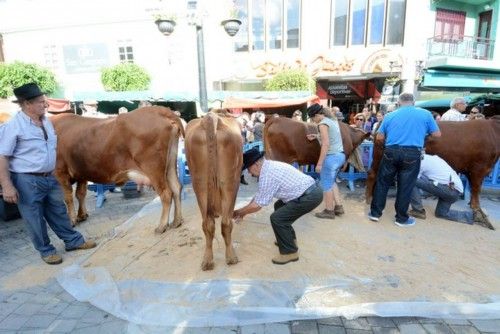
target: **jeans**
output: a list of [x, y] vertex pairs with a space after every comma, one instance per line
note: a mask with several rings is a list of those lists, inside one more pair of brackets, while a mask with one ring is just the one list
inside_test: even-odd
[[42, 257], [48, 256], [56, 253], [56, 248], [52, 245], [48, 236], [47, 223], [57, 236], [64, 241], [67, 249], [75, 248], [83, 244], [84, 240], [83, 236], [72, 227], [68, 216], [66, 207], [64, 203], [62, 189], [54, 176], [52, 175], [45, 177], [19, 173], [11, 173], [11, 179], [19, 194], [18, 207], [27, 229], [35, 249], [38, 250]]
[[320, 178], [321, 186], [324, 192], [331, 191], [335, 183], [338, 171], [344, 163], [346, 158], [344, 153], [332, 153], [334, 154], [329, 154], [325, 157], [322, 168], [320, 174]]
[[295, 243], [296, 236], [292, 225], [298, 218], [311, 211], [321, 204], [323, 197], [322, 189], [316, 184], [314, 184], [299, 197], [286, 203], [279, 199], [274, 205], [274, 211], [270, 217], [271, 223], [279, 248], [280, 254], [288, 254], [297, 252], [298, 249]]
[[448, 185], [440, 184], [435, 185], [433, 181], [424, 176], [420, 176], [417, 180], [415, 188], [413, 190], [411, 198], [411, 205], [414, 210], [421, 211], [424, 209], [422, 203], [420, 191], [419, 188], [439, 198], [435, 209], [435, 216], [453, 221], [470, 224], [473, 224], [473, 217], [472, 212], [454, 210], [450, 209], [451, 205], [459, 199], [460, 194], [456, 189], [451, 189]]
[[417, 179], [420, 167], [421, 157], [421, 151], [418, 147], [399, 146], [395, 145], [393, 146], [387, 146], [384, 151], [377, 176], [376, 183], [371, 204], [371, 215], [375, 217], [380, 217], [385, 207], [388, 190], [395, 177], [397, 177], [397, 192], [395, 205], [396, 215], [396, 221], [400, 223], [406, 223], [409, 217], [407, 213], [410, 202], [411, 195]]

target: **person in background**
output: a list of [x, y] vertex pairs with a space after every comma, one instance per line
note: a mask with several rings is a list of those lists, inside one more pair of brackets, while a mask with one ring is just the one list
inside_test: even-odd
[[465, 115], [463, 114], [466, 110], [467, 104], [464, 98], [460, 97], [457, 97], [452, 100], [450, 104], [450, 109], [444, 113], [441, 117], [440, 121], [463, 121], [467, 120]]
[[440, 137], [441, 133], [437, 124], [430, 112], [424, 109], [414, 107], [414, 95], [409, 93], [404, 93], [399, 96], [399, 109], [386, 115], [376, 135], [376, 141], [385, 144], [384, 152], [377, 175], [373, 196], [368, 217], [372, 221], [378, 222], [386, 205], [388, 189], [397, 176], [397, 192], [395, 205], [396, 213], [395, 224], [402, 227], [415, 225], [414, 217], [408, 217], [408, 209], [412, 192], [415, 185], [420, 168], [421, 154], [426, 134], [435, 137]]
[[265, 114], [262, 112], [255, 112], [255, 117], [253, 129], [254, 141], [263, 141], [263, 133], [265, 118]]
[[412, 210], [407, 213], [411, 216], [422, 219], [426, 219], [426, 213], [422, 203], [420, 189], [432, 195], [437, 196], [438, 200], [435, 210], [435, 216], [453, 221], [470, 224], [473, 224], [473, 216], [472, 212], [453, 210], [449, 208], [460, 198], [464, 191], [462, 181], [456, 172], [441, 158], [436, 155], [431, 155], [425, 154], [421, 162], [420, 171], [415, 187], [412, 192], [411, 203]]
[[372, 130], [372, 138], [374, 138], [377, 131], [381, 124], [383, 120], [384, 116], [383, 112], [379, 111], [376, 115], [377, 122], [375, 123], [374, 124]]
[[339, 124], [336, 118], [333, 120], [325, 116], [325, 108], [318, 104], [313, 104], [307, 109], [308, 115], [312, 122], [318, 124], [319, 134], [307, 134], [307, 140], [319, 140], [321, 147], [320, 154], [315, 171], [320, 174], [320, 180], [325, 203], [325, 209], [315, 214], [317, 218], [334, 219], [336, 214], [339, 215], [344, 213], [343, 207], [340, 203], [340, 199], [335, 197], [333, 189], [336, 185], [336, 177], [339, 170], [345, 162], [346, 157], [343, 151], [343, 144]]
[[339, 107], [335, 106], [331, 108], [332, 115], [333, 114], [339, 122], [342, 122], [344, 120], [344, 116], [342, 112], [341, 112]]
[[302, 116], [302, 112], [299, 110], [295, 110], [292, 115], [292, 119], [298, 121], [303, 121]]
[[372, 130], [373, 126], [376, 121], [376, 117], [372, 113], [368, 107], [364, 107], [362, 110], [362, 114], [364, 115], [365, 120], [363, 124], [363, 128], [362, 128], [365, 132], [370, 133]]
[[364, 127], [365, 117], [363, 113], [359, 113], [355, 115], [354, 119], [354, 123], [349, 126], [356, 128], [363, 130], [364, 130]]
[[271, 224], [276, 240], [275, 244], [279, 247], [279, 254], [271, 259], [273, 264], [282, 265], [299, 260], [299, 255], [296, 235], [292, 225], [297, 219], [315, 209], [323, 199], [322, 190], [313, 178], [299, 171], [291, 165], [286, 163], [264, 159], [264, 152], [260, 152], [256, 147], [243, 154], [243, 162], [242, 171], [247, 168], [251, 175], [258, 178], [258, 192], [249, 203], [243, 207], [234, 211], [233, 218], [237, 222], [242, 220], [246, 215], [257, 212], [263, 207], [269, 205], [274, 197], [278, 199], [274, 204], [274, 211], [270, 217]]
[[45, 95], [36, 83], [29, 83], [14, 89], [14, 94], [21, 109], [11, 120], [0, 126], [0, 184], [2, 188], [4, 201], [8, 203], [17, 203], [18, 208], [34, 246], [46, 263], [53, 265], [62, 263], [62, 258], [51, 243], [48, 235], [47, 224], [60, 239], [64, 241], [66, 251], [70, 251], [94, 248], [97, 244], [92, 240], [85, 241], [82, 235], [72, 227], [63, 198], [63, 193], [61, 187], [55, 177], [57, 137], [51, 122], [46, 116], [48, 104]]
[[438, 113], [434, 111], [431, 111], [431, 113], [436, 122], [441, 120], [441, 115]]
[[81, 106], [82, 112], [82, 116], [85, 117], [99, 117], [98, 106], [98, 102], [95, 100], [85, 100]]
[[478, 107], [474, 106], [471, 110], [468, 117], [469, 120], [478, 119], [485, 119], [485, 118], [484, 114], [481, 113]]

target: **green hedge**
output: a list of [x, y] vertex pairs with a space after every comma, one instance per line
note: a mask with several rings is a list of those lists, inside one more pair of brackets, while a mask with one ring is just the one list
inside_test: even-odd
[[284, 70], [278, 73], [269, 80], [265, 82], [264, 86], [265, 90], [270, 91], [309, 91], [314, 92], [315, 88], [315, 83], [313, 79], [309, 74], [302, 70], [291, 69], [289, 70]]
[[148, 73], [138, 65], [130, 63], [126, 63], [103, 69], [101, 75], [101, 81], [106, 91], [123, 91], [144, 90], [148, 90], [151, 79]]
[[55, 79], [55, 75], [49, 70], [38, 65], [16, 61], [16, 62], [8, 64], [6, 63], [0, 63], [0, 98], [6, 98], [13, 95], [13, 89], [27, 83], [35, 82], [39, 85], [42, 91], [48, 94], [54, 93], [57, 89], [57, 83]]

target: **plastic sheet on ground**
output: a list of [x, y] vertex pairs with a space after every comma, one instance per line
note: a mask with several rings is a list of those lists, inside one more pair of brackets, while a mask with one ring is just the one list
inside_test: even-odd
[[[282, 266], [271, 265], [270, 259], [276, 252], [268, 219], [271, 208], [264, 210], [233, 228], [233, 243], [240, 262], [232, 267], [224, 263], [224, 243], [219, 234], [214, 244], [215, 270], [206, 273], [199, 269], [205, 243], [193, 193], [183, 203], [184, 229], [168, 230], [162, 237], [153, 234], [160, 208], [158, 199], [145, 206], [141, 211], [117, 229], [114, 237], [100, 245], [91, 256], [63, 270], [57, 279], [67, 291], [80, 301], [86, 301], [118, 317], [139, 325], [189, 327], [233, 326], [341, 316], [352, 318], [369, 315], [480, 319], [497, 318], [500, 313], [500, 239], [496, 231], [441, 220], [418, 222], [414, 229], [401, 229], [391, 224], [393, 212], [388, 209], [379, 225], [366, 221], [363, 203], [346, 199], [348, 212], [344, 218], [329, 222], [307, 215], [295, 223], [301, 253], [299, 262]], [[240, 197], [237, 207], [246, 202], [250, 197]]]

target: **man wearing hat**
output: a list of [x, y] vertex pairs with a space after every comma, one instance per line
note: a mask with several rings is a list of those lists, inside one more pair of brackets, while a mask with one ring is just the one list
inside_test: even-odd
[[82, 235], [72, 228], [63, 199], [62, 190], [53, 173], [56, 162], [56, 150], [57, 138], [52, 124], [45, 115], [48, 105], [45, 95], [35, 83], [29, 83], [13, 90], [21, 110], [10, 120], [0, 126], [0, 184], [2, 188], [4, 201], [10, 203], [16, 203], [25, 223], [34, 246], [39, 252], [43, 260], [49, 264], [58, 264], [62, 262], [62, 258], [51, 243], [47, 233], [47, 223], [57, 236], [65, 242], [66, 251], [92, 248], [96, 246], [95, 241], [85, 241]]
[[247, 169], [252, 176], [259, 177], [257, 193], [249, 204], [239, 209], [234, 211], [233, 218], [239, 220], [248, 214], [259, 211], [263, 207], [269, 205], [274, 198], [278, 199], [274, 204], [274, 211], [269, 218], [276, 238], [276, 243], [279, 249], [279, 254], [272, 259], [272, 263], [282, 265], [299, 259], [295, 232], [292, 225], [297, 219], [316, 208], [322, 202], [323, 196], [322, 190], [311, 177], [302, 173], [292, 166], [282, 162], [263, 159], [264, 153], [255, 148], [244, 153], [242, 170]]

